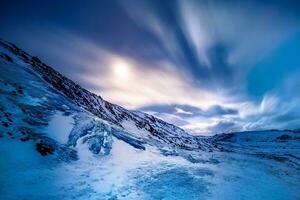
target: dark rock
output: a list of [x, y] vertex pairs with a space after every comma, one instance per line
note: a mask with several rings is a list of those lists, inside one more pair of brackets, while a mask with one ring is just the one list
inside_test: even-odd
[[277, 137], [276, 139], [281, 140], [285, 140], [283, 141], [288, 140], [292, 139], [292, 137], [286, 134], [284, 134], [282, 135]]
[[40, 59], [38, 57], [34, 56], [32, 57], [32, 61], [33, 61], [37, 63], [41, 63]]
[[19, 89], [18, 88], [17, 92], [22, 95], [23, 95], [23, 90]]
[[27, 117], [27, 118], [22, 119], [23, 121], [30, 125], [35, 126], [45, 126], [49, 124], [47, 122], [40, 119], [36, 118]]
[[287, 156], [294, 158], [298, 160], [300, 160], [300, 157], [298, 157], [292, 154], [284, 154]]
[[26, 137], [22, 137], [20, 140], [23, 142], [27, 141], [31, 138], [27, 136]]
[[4, 114], [6, 118], [8, 118], [12, 116], [12, 114], [8, 112], [5, 112]]
[[25, 127], [19, 127], [18, 130], [22, 133], [20, 134], [27, 135], [32, 135], [34, 133], [32, 129]]
[[2, 53], [0, 53], [0, 58], [2, 58], [8, 62], [13, 62], [13, 59], [6, 54]]
[[42, 141], [41, 142], [36, 144], [36, 149], [42, 156], [46, 156], [50, 154], [53, 154], [54, 150], [53, 146], [51, 144], [45, 143]]
[[24, 54], [19, 55], [22, 57], [25, 62], [28, 62], [29, 60], [29, 58]]
[[10, 125], [6, 122], [2, 122], [2, 125], [6, 128]]

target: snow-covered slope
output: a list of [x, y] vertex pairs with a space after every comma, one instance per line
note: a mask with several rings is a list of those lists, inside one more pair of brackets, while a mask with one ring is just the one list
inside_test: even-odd
[[257, 131], [241, 132], [226, 134], [221, 134], [213, 136], [213, 140], [215, 140], [218, 145], [222, 146], [225, 151], [254, 155], [259, 157], [277, 161], [280, 162], [285, 162], [292, 166], [299, 168], [300, 152], [300, 130], [269, 130], [267, 131]]
[[31, 56], [12, 44], [1, 40], [0, 45], [0, 183], [0, 199], [221, 199], [271, 199], [295, 199], [299, 198], [300, 161], [299, 131], [267, 131], [247, 132], [217, 135], [212, 137], [194, 136], [188, 134], [181, 129], [154, 117], [137, 111], [130, 111], [108, 102], [84, 89], [43, 63], [37, 58]]
[[130, 111], [120, 106], [108, 102], [104, 100], [99, 96], [90, 92], [59, 73], [52, 68], [41, 62], [37, 57], [33, 57], [12, 44], [4, 41], [0, 41], [0, 45], [8, 51], [8, 54], [3, 53], [2, 57], [8, 61], [21, 63], [23, 62], [28, 67], [33, 69], [36, 74], [37, 74], [54, 88], [61, 92], [78, 105], [100, 118], [135, 134], [145, 139], [152, 138], [164, 143], [172, 144], [179, 147], [189, 149], [207, 149], [207, 143], [203, 144], [180, 128], [165, 122], [153, 116], [143, 113], [134, 111]]

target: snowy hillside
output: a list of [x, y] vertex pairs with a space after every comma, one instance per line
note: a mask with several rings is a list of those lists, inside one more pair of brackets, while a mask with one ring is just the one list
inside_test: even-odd
[[190, 135], [180, 128], [144, 113], [129, 110], [108, 102], [83, 88], [40, 61], [37, 57], [33, 57], [10, 43], [0, 40], [0, 127], [0, 199], [221, 199], [271, 199], [298, 199], [300, 195], [300, 172], [300, 135], [299, 131], [264, 131], [223, 134], [207, 137]]
[[[104, 100], [99, 96], [92, 93], [81, 87], [69, 79], [65, 77], [50, 67], [43, 63], [36, 57], [32, 57], [14, 45], [3, 41], [0, 43], [8, 52], [1, 57], [5, 58], [7, 57], [14, 62], [19, 62], [26, 66], [31, 68], [35, 73], [47, 82], [54, 88], [62, 93], [78, 105], [98, 117], [117, 126], [133, 133], [145, 139], [150, 138], [155, 139], [161, 142], [172, 144], [176, 146], [180, 146], [181, 148], [192, 149], [206, 148], [205, 146], [197, 141], [183, 130], [182, 129], [145, 113], [137, 112], [127, 110], [117, 105], [108, 102]], [[11, 57], [7, 56], [11, 54]]]

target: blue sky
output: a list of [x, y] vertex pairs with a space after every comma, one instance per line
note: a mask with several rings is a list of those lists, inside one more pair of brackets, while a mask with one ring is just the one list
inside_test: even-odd
[[0, 37], [15, 43], [32, 54], [36, 55], [59, 71], [90, 90], [99, 94], [108, 100], [130, 109], [142, 110], [182, 127], [193, 134], [209, 134], [221, 132], [275, 128], [300, 128], [300, 54], [300, 4], [296, 1], [187, 1], [183, 0], [147, 1], [138, 0], [108, 1], [42, 1], [30, 0], [26, 1], [7, 1], [1, 5]]

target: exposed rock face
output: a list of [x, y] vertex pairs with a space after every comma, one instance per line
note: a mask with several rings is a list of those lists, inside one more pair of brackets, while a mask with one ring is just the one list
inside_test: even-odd
[[55, 150], [53, 146], [50, 145], [50, 144], [43, 141], [40, 141], [40, 142], [36, 144], [36, 150], [43, 156], [45, 156], [49, 154], [53, 154], [54, 150]]

